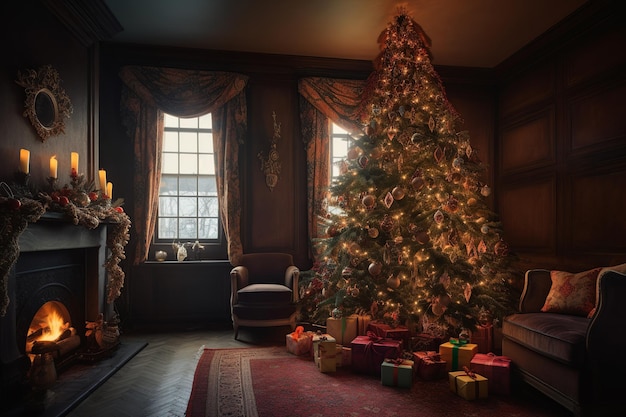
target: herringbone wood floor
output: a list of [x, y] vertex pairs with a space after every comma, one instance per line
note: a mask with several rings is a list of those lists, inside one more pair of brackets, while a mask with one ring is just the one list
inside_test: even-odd
[[208, 330], [155, 334], [139, 333], [122, 335], [122, 341], [144, 341], [149, 344], [85, 400], [69, 413], [69, 417], [184, 417], [191, 389], [196, 363], [203, 348], [225, 348], [248, 347], [263, 345], [280, 345], [285, 343], [285, 335], [291, 330], [287, 327], [270, 329], [240, 329], [238, 341], [233, 339], [233, 330]]

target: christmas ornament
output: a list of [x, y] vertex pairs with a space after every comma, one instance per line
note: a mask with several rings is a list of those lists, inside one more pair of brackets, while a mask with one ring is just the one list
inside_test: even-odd
[[394, 225], [394, 221], [393, 220], [389, 215], [385, 214], [383, 219], [381, 222], [380, 226], [381, 230], [382, 230], [387, 233], [391, 231]]
[[508, 244], [502, 240], [500, 240], [495, 244], [494, 249], [494, 253], [499, 256], [505, 256], [507, 255], [509, 251]]
[[467, 200], [467, 205], [470, 207], [476, 206], [477, 202], [476, 198], [472, 197]]
[[424, 179], [420, 177], [416, 177], [412, 179], [411, 184], [411, 185], [415, 191], [419, 191], [424, 187], [425, 183]]
[[368, 157], [364, 155], [362, 155], [358, 157], [357, 162], [360, 168], [365, 168], [367, 165], [369, 161]]
[[377, 276], [382, 272], [382, 268], [383, 266], [380, 262], [374, 261], [368, 266], [368, 272], [373, 276]]
[[379, 235], [379, 231], [378, 229], [374, 227], [370, 227], [368, 230], [368, 236], [374, 239], [378, 237]]
[[343, 314], [342, 315], [342, 311], [338, 308], [334, 308], [331, 313], [332, 318], [337, 319], [341, 318]]
[[403, 188], [398, 186], [392, 190], [392, 195], [395, 200], [402, 200], [404, 197], [405, 196], [405, 192]]
[[444, 214], [439, 210], [437, 210], [433, 216], [434, 220], [437, 224], [441, 224], [444, 220]]
[[486, 225], [482, 225], [480, 231], [481, 229], [481, 233], [486, 234], [488, 234], [490, 230], [489, 226], [485, 224]]
[[353, 273], [353, 269], [350, 267], [346, 266], [342, 271], [342, 277], [345, 279], [349, 279], [351, 278]]
[[491, 193], [491, 189], [488, 185], [484, 185], [481, 189], [481, 194], [486, 197], [490, 195]]
[[390, 208], [394, 201], [393, 195], [389, 192], [385, 195], [384, 201], [383, 199], [384, 204], [388, 210]]
[[362, 198], [362, 204], [369, 210], [373, 209], [375, 207], [376, 199], [373, 195], [369, 194]]
[[395, 276], [391, 275], [387, 280], [387, 286], [392, 289], [396, 289], [400, 287], [400, 278], [397, 276]]

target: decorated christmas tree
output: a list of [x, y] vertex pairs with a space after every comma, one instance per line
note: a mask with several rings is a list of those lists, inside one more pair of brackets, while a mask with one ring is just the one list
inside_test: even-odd
[[517, 274], [511, 266], [514, 256], [509, 252], [499, 220], [486, 201], [492, 190], [485, 182], [485, 168], [472, 147], [468, 132], [459, 130], [462, 120], [448, 100], [441, 80], [431, 63], [430, 42], [420, 26], [402, 8], [378, 38], [381, 51], [375, 61], [375, 70], [368, 80], [362, 100], [362, 134], [356, 135], [338, 179], [330, 185], [329, 206], [337, 208], [320, 214], [320, 223], [325, 229], [324, 237], [315, 241], [317, 259], [312, 271], [304, 271], [301, 289], [303, 319], [322, 323], [330, 316], [368, 314], [389, 324], [434, 323], [450, 335], [464, 328], [473, 329], [478, 322], [498, 320], [513, 310], [518, 296], [514, 285]]

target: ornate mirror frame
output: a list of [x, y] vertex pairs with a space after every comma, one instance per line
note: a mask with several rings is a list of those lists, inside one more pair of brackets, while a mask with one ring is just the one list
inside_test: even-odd
[[42, 141], [44, 141], [51, 136], [56, 136], [65, 132], [65, 118], [69, 118], [73, 111], [73, 107], [69, 98], [61, 86], [61, 80], [58, 72], [50, 65], [45, 65], [36, 70], [30, 69], [23, 71], [18, 71], [18, 78], [15, 82], [25, 89], [26, 96], [24, 116], [28, 118], [36, 130]]

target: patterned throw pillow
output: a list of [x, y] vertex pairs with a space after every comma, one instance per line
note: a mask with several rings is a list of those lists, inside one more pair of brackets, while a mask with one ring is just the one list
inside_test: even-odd
[[569, 272], [561, 271], [551, 271], [551, 277], [552, 285], [544, 305], [540, 311], [544, 312], [568, 314], [586, 317], [594, 309], [596, 301], [596, 282], [600, 267], [574, 274]]

